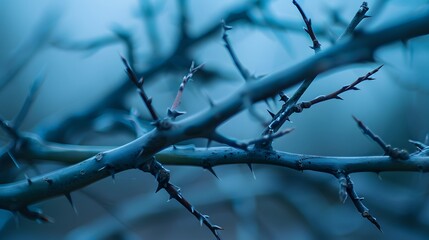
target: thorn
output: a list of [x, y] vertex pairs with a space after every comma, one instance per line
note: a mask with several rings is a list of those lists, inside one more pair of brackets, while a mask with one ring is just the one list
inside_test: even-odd
[[247, 163], [247, 165], [249, 168], [253, 176], [254, 180], [256, 180], [256, 176], [252, 165], [251, 163]]
[[170, 193], [169, 198], [167, 201], [168, 202], [175, 197], [171, 194]]
[[275, 114], [268, 109], [267, 110], [268, 114], [269, 113], [272, 118], [274, 118]]
[[170, 110], [172, 109], [168, 108], [167, 113], [168, 117], [172, 118], [173, 119], [177, 118], [177, 117], [182, 115], [186, 113], [186, 112], [179, 111], [175, 110]]
[[356, 87], [353, 87], [349, 89], [353, 90], [360, 90], [360, 89]]
[[164, 186], [160, 183], [159, 182], [156, 190], [155, 193], [159, 192], [160, 190], [164, 188]]
[[217, 175], [213, 168], [211, 167], [213, 166], [207, 166], [203, 168], [207, 170], [214, 175], [219, 181], [220, 179]]
[[207, 150], [210, 146], [212, 142], [212, 139], [208, 139], [207, 142], [206, 148]]
[[76, 215], [78, 215], [77, 209], [73, 202], [72, 198], [70, 194], [71, 193], [66, 193], [64, 194], [68, 201], [72, 207]]
[[282, 92], [279, 93], [280, 99], [281, 102], [282, 100], [285, 104], [289, 99], [289, 97]]
[[339, 96], [335, 96], [335, 99], [344, 100], [344, 99]]

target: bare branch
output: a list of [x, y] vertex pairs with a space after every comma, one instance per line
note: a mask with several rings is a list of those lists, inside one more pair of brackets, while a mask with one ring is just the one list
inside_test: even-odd
[[377, 221], [375, 217], [374, 217], [369, 213], [369, 209], [363, 204], [363, 198], [358, 196], [354, 189], [353, 184], [349, 175], [346, 175], [347, 183], [347, 192], [356, 208], [362, 215], [362, 217], [363, 217], [367, 219], [382, 232], [382, 230], [380, 225]]
[[303, 102], [296, 104], [295, 112], [300, 112], [304, 109], [309, 108], [313, 105], [319, 103], [333, 99], [338, 99], [342, 100], [342, 99], [339, 95], [347, 91], [354, 90], [359, 90], [356, 86], [362, 82], [368, 80], [375, 80], [371, 76], [380, 70], [380, 68], [384, 65], [382, 65], [369, 72], [365, 75], [360, 77], [354, 81], [354, 82], [349, 85], [344, 86], [338, 90], [330, 94], [317, 97], [316, 98], [312, 100], [307, 102]]
[[138, 89], [140, 95], [150, 113], [152, 118], [155, 122], [159, 120], [159, 118], [152, 104], [152, 99], [147, 96], [144, 90], [143, 85], [143, 77], [139, 80], [134, 72], [131, 68], [127, 61], [124, 57], [120, 56], [126, 68], [126, 72], [131, 81], [133, 82]]
[[41, 72], [35, 79], [31, 87], [27, 96], [21, 109], [13, 121], [13, 126], [15, 129], [19, 129], [23, 121], [28, 113], [35, 98], [44, 80], [44, 74]]
[[222, 38], [224, 42], [224, 45], [228, 52], [234, 64], [245, 81], [247, 81], [253, 78], [249, 72], [242, 64], [235, 53], [232, 47], [228, 37], [228, 31], [229, 31], [233, 28], [230, 26], [226, 25], [225, 21], [223, 20], [222, 19], [222, 23], [223, 33]]
[[158, 187], [156, 191], [157, 193], [161, 189], [165, 189], [170, 196], [170, 199], [174, 199], [180, 203], [183, 206], [192, 214], [198, 219], [201, 225], [204, 223], [210, 230], [218, 240], [220, 240], [219, 234], [217, 231], [223, 229], [219, 226], [215, 225], [210, 222], [207, 215], [202, 214], [197, 210], [196, 210], [194, 206], [186, 200], [180, 192], [180, 189], [176, 186], [170, 183], [170, 175], [169, 170], [165, 169], [159, 162], [154, 159], [151, 160], [153, 161], [149, 161], [139, 167], [142, 171], [151, 173], [155, 177], [158, 182]]
[[188, 74], [184, 76], [174, 101], [172, 105], [168, 111], [168, 116], [174, 119], [179, 116], [184, 114], [184, 112], [179, 112], [175, 109], [180, 105], [182, 97], [185, 87], [189, 80], [191, 80], [194, 74], [205, 65], [201, 64], [195, 67], [195, 63], [193, 62], [192, 61]]
[[345, 31], [338, 39], [339, 41], [347, 36], [353, 35], [352, 34], [355, 30], [355, 29], [362, 20], [369, 17], [366, 14], [369, 9], [367, 2], [364, 1], [357, 12], [356, 13], [352, 20], [347, 27]]
[[386, 144], [379, 136], [375, 134], [366, 126], [365, 126], [363, 122], [358, 119], [354, 116], [353, 117], [353, 118], [357, 123], [360, 129], [362, 130], [364, 134], [368, 136], [374, 141], [384, 150], [385, 154], [389, 156], [393, 159], [395, 159], [406, 160], [410, 158], [409, 154], [406, 150], [402, 150], [397, 148], [393, 148], [392, 146]]
[[307, 18], [303, 10], [299, 4], [294, 0], [293, 1], [293, 3], [296, 7], [300, 13], [305, 23], [306, 27], [306, 28], [303, 29], [307, 32], [311, 39], [313, 43], [313, 46], [311, 47], [315, 52], [316, 53], [320, 51], [321, 49], [321, 45], [318, 40], [313, 30], [311, 21], [312, 20]]

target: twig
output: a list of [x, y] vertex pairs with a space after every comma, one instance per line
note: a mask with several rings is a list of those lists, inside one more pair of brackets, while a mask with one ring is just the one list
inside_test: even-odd
[[19, 129], [22, 123], [29, 111], [38, 91], [40, 88], [44, 80], [44, 74], [41, 72], [35, 79], [33, 83], [25, 100], [23, 105], [13, 121], [13, 124], [12, 124], [15, 129]]
[[355, 190], [354, 191], [353, 183], [349, 175], [345, 175], [345, 177], [347, 181], [347, 185], [346, 190], [347, 188], [347, 193], [358, 211], [363, 215], [361, 216], [367, 219], [382, 232], [381, 226], [380, 225], [374, 217], [369, 213], [369, 209], [363, 204], [363, 198], [358, 196]]
[[156, 191], [157, 193], [160, 189], [164, 189], [170, 195], [170, 199], [174, 199], [177, 201], [184, 207], [199, 220], [201, 226], [203, 224], [207, 226], [217, 239], [219, 240], [221, 239], [217, 231], [222, 229], [220, 226], [212, 224], [209, 220], [207, 215], [202, 214], [197, 210], [196, 210], [194, 206], [186, 200], [180, 192], [180, 189], [176, 186], [170, 183], [170, 175], [169, 170], [165, 169], [159, 162], [152, 158], [152, 161], [148, 161], [147, 163], [142, 165], [139, 167], [142, 171], [151, 173], [155, 177], [158, 182], [158, 186]]
[[223, 31], [222, 38], [224, 42], [224, 45], [228, 52], [234, 64], [245, 81], [247, 81], [251, 79], [252, 77], [249, 72], [242, 64], [238, 58], [232, 47], [228, 37], [228, 31], [229, 31], [233, 28], [230, 26], [226, 25], [225, 21], [223, 19], [222, 21], [222, 25]]
[[245, 141], [239, 141], [226, 137], [222, 135], [217, 132], [212, 133], [208, 138], [210, 139], [230, 146], [236, 148], [243, 150], [248, 150], [248, 149], [251, 145], [255, 145], [268, 141], [273, 141], [273, 140], [281, 137], [293, 131], [295, 129], [291, 128], [289, 128], [282, 131], [275, 133], [271, 133], [263, 136], [259, 138]]
[[382, 65], [369, 72], [365, 75], [360, 77], [357, 79], [352, 83], [348, 85], [344, 86], [338, 90], [330, 94], [317, 97], [311, 101], [303, 102], [296, 104], [295, 112], [300, 112], [304, 109], [309, 108], [313, 105], [319, 103], [333, 99], [338, 99], [342, 100], [342, 99], [339, 95], [347, 91], [354, 90], [360, 90], [356, 86], [362, 82], [368, 80], [375, 80], [371, 76], [380, 70], [380, 68], [384, 65]]
[[[264, 128], [263, 135], [277, 132], [285, 122], [289, 120], [289, 116], [294, 112], [294, 107], [297, 102], [305, 92], [314, 80], [316, 78], [317, 74], [311, 75], [304, 80], [298, 89], [291, 98], [288, 98], [282, 106], [282, 108], [273, 116], [271, 121], [265, 129]], [[315, 35], [311, 25], [311, 19], [307, 19], [306, 15], [300, 5], [294, 0], [293, 3], [296, 7], [300, 13], [307, 27], [303, 29], [308, 33], [308, 34], [313, 42], [313, 47], [311, 47], [317, 54], [321, 49], [321, 45], [318, 41]], [[257, 145], [256, 147], [263, 148], [270, 148], [272, 143], [268, 140]], [[282, 95], [282, 91], [280, 94], [281, 100], [285, 100]]]
[[134, 72], [131, 68], [127, 61], [124, 57], [120, 56], [126, 68], [126, 72], [129, 78], [135, 85], [138, 88], [139, 94], [141, 97], [146, 106], [150, 113], [152, 118], [155, 122], [159, 120], [159, 118], [152, 104], [152, 99], [147, 96], [144, 90], [143, 85], [143, 77], [139, 80]]
[[425, 149], [429, 148], [429, 146], [421, 142], [413, 140], [409, 140], [409, 142], [413, 144], [415, 147], [416, 145], [417, 150], [420, 152], [424, 150]]
[[352, 35], [355, 30], [355, 29], [362, 20], [369, 17], [366, 14], [369, 9], [367, 2], [364, 1], [361, 5], [359, 9], [356, 13], [352, 20], [347, 27], [345, 31], [338, 39], [339, 41], [347, 36]]
[[305, 14], [303, 10], [299, 4], [294, 0], [293, 1], [293, 3], [296, 7], [300, 13], [305, 23], [306, 27], [306, 28], [303, 29], [307, 32], [311, 39], [313, 43], [313, 46], [309, 47], [312, 48], [315, 52], [315, 53], [319, 52], [321, 49], [321, 45], [316, 37], [316, 36], [313, 30], [311, 22], [311, 19], [308, 19]]
[[174, 101], [171, 106], [168, 110], [168, 116], [174, 119], [178, 116], [179, 116], [185, 113], [183, 112], [179, 112], [175, 109], [180, 105], [182, 97], [185, 87], [189, 80], [191, 80], [194, 74], [205, 65], [201, 64], [195, 67], [195, 63], [193, 61], [188, 72], [183, 78], [183, 79], [180, 85], [176, 96]]
[[358, 119], [354, 116], [353, 117], [353, 118], [357, 123], [359, 127], [363, 132], [364, 134], [368, 136], [374, 141], [384, 150], [385, 154], [389, 156], [393, 159], [395, 159], [406, 160], [410, 158], [409, 154], [406, 150], [395, 148], [391, 146], [386, 144], [379, 136], [375, 134], [366, 126], [365, 126], [363, 122]]

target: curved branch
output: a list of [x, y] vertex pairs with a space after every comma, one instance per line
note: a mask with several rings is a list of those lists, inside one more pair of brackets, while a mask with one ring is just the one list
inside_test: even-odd
[[[364, 61], [371, 60], [374, 52], [377, 48], [398, 40], [406, 39], [428, 34], [429, 10], [425, 10], [422, 14], [403, 22], [398, 23], [384, 29], [359, 36], [325, 51], [293, 67], [264, 78], [259, 81], [249, 82], [234, 95], [211, 109], [190, 117], [179, 122], [166, 124], [164, 128], [160, 129], [156, 128], [132, 142], [117, 148], [92, 157], [77, 164], [27, 180], [0, 185], [0, 208], [18, 211], [25, 210], [28, 205], [56, 196], [69, 193], [111, 175], [128, 169], [137, 168], [150, 159], [155, 154], [171, 145], [185, 140], [202, 136], [212, 130], [244, 108], [248, 102], [254, 103], [277, 94], [280, 89], [284, 89], [310, 77], [337, 67]], [[426, 171], [429, 167], [427, 157], [419, 156], [412, 156], [406, 161], [393, 161], [384, 157], [350, 158], [333, 161], [332, 158], [314, 157], [303, 159], [304, 155], [294, 155], [285, 153], [284, 158], [289, 157], [290, 161], [280, 161], [283, 155], [273, 152], [258, 150], [252, 152], [252, 161], [248, 152], [229, 149], [218, 149], [223, 151], [222, 158], [228, 159], [228, 154], [232, 153], [238, 163], [246, 163], [250, 161], [267, 164], [267, 160], [299, 170], [314, 170], [331, 173], [333, 169], [344, 167], [344, 172], [348, 173], [362, 171]], [[207, 164], [207, 158], [200, 157], [194, 161], [199, 164]], [[209, 164], [218, 165], [224, 162], [219, 159], [213, 159]], [[180, 159], [177, 151], [173, 159]], [[188, 163], [186, 165], [198, 165]]]

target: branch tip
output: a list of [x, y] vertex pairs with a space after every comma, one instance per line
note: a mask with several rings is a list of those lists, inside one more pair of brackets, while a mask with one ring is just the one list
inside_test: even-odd
[[135, 73], [132, 69], [125, 57], [124, 58], [122, 55], [120, 56], [122, 61], [125, 66], [125, 71], [127, 74], [130, 80], [134, 83], [138, 90], [139, 94], [146, 106], [153, 120], [155, 121], [159, 120], [159, 118], [152, 104], [152, 98], [148, 97], [144, 90], [143, 86], [144, 80], [142, 76], [139, 80], [136, 74]]
[[386, 144], [379, 136], [374, 133], [360, 120], [356, 117], [352, 115], [353, 119], [357, 122], [359, 128], [362, 130], [363, 134], [367, 135], [368, 136], [375, 142], [384, 150], [385, 154], [393, 159], [407, 160], [410, 158], [409, 154], [406, 150], [402, 149], [394, 148], [390, 145]]
[[350, 197], [357, 210], [361, 213], [362, 217], [363, 217], [369, 220], [378, 230], [382, 232], [381, 225], [377, 222], [376, 218], [372, 216], [369, 212], [369, 210], [363, 203], [363, 198], [358, 196], [354, 189], [353, 183], [349, 175], [343, 175], [346, 179], [347, 188], [347, 193]]

